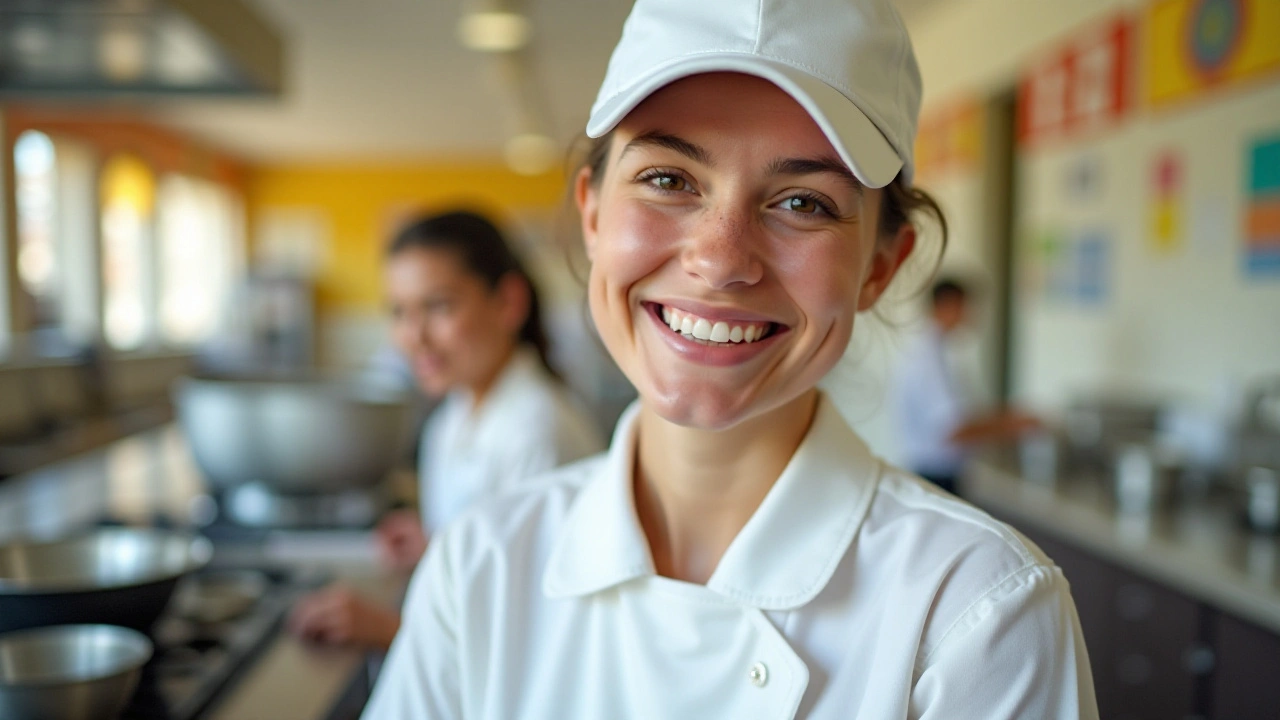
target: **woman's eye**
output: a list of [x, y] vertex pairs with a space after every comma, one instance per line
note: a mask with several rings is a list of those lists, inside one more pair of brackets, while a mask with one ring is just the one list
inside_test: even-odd
[[792, 211], [805, 214], [813, 214], [819, 212], [821, 209], [816, 201], [811, 198], [797, 196], [789, 198], [784, 201], [787, 208]]
[[657, 173], [646, 178], [647, 182], [655, 188], [665, 192], [683, 192], [689, 188], [689, 184], [684, 178], [677, 175], [665, 173]]

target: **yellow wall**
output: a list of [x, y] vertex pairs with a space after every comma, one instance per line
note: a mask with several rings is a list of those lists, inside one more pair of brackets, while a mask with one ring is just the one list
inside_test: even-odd
[[564, 179], [558, 172], [532, 178], [514, 174], [496, 162], [432, 163], [397, 165], [309, 165], [257, 167], [251, 173], [247, 198], [251, 221], [274, 209], [299, 210], [321, 213], [327, 226], [328, 246], [318, 280], [318, 299], [322, 314], [370, 311], [380, 307], [382, 300], [380, 277], [381, 251], [395, 227], [416, 211], [443, 209], [460, 205], [494, 213], [499, 221], [514, 214], [553, 210], [563, 201]]

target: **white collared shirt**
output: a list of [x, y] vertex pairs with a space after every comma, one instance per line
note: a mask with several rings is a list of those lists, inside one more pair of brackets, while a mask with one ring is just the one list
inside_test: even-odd
[[588, 414], [574, 402], [567, 389], [547, 372], [533, 348], [518, 347], [477, 409], [469, 392], [456, 391], [447, 395], [427, 421], [423, 431], [419, 465], [420, 510], [427, 532], [436, 533], [477, 500], [499, 493], [558, 466], [598, 453], [604, 445]]
[[905, 466], [914, 472], [940, 476], [955, 476], [961, 472], [965, 458], [964, 449], [950, 438], [975, 410], [974, 404], [960, 386], [946, 347], [946, 337], [936, 325], [931, 324], [924, 332], [910, 342], [899, 361], [893, 378], [891, 393], [894, 418]]
[[926, 719], [965, 720], [1097, 718], [1091, 676], [1075, 610], [1061, 572], [1031, 543], [981, 512], [875, 459], [824, 396], [809, 433], [765, 499], [732, 543], [705, 587], [657, 576], [634, 509], [632, 486], [637, 410], [623, 416], [609, 454], [560, 469], [533, 486], [469, 512], [430, 547], [409, 588], [402, 625], [364, 715], [365, 720], [669, 719]]

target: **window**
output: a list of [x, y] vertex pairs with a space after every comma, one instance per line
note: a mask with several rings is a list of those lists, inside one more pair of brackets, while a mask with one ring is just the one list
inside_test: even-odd
[[159, 255], [159, 328], [164, 342], [179, 345], [191, 345], [207, 340], [217, 331], [225, 313], [234, 281], [242, 265], [242, 212], [238, 199], [226, 189], [214, 183], [184, 176], [172, 175], [162, 179], [157, 196]]
[[61, 265], [57, 245], [57, 182], [54, 144], [45, 133], [29, 130], [21, 134], [14, 144], [15, 184], [18, 241], [17, 246], [18, 275], [23, 296], [18, 311], [26, 314], [27, 324], [35, 330], [59, 325], [61, 316], [60, 298], [63, 279], [59, 271]]
[[103, 298], [103, 331], [109, 346], [119, 350], [138, 349], [155, 337], [155, 278], [151, 226], [156, 184], [151, 170], [138, 158], [121, 154], [108, 161], [102, 171], [101, 190], [101, 235]]

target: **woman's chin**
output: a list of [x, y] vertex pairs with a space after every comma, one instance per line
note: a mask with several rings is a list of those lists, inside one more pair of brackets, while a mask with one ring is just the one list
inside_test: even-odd
[[434, 397], [441, 396], [453, 389], [452, 384], [446, 376], [438, 373], [430, 373], [416, 372], [415, 375], [418, 386], [424, 394]]
[[654, 388], [652, 392], [642, 394], [642, 401], [649, 410], [666, 421], [679, 426], [710, 431], [719, 431], [731, 428], [753, 414], [751, 398], [741, 389], [729, 391], [702, 386], [698, 387], [674, 387]]

